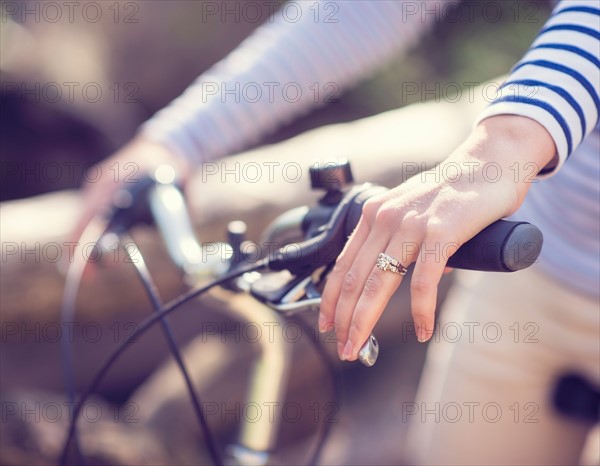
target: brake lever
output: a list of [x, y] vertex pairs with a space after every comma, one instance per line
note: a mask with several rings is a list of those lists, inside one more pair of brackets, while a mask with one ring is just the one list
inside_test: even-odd
[[[275, 311], [285, 315], [294, 315], [303, 312], [319, 312], [321, 304], [322, 298], [314, 282], [312, 275], [308, 275], [299, 279], [295, 279], [289, 282], [291, 285], [283, 295], [278, 296], [276, 300], [261, 300], [268, 306]], [[365, 366], [370, 367], [374, 365], [377, 359], [379, 352], [379, 345], [376, 338], [371, 334], [358, 353], [358, 360]], [[253, 289], [253, 296], [260, 297], [260, 293]]]

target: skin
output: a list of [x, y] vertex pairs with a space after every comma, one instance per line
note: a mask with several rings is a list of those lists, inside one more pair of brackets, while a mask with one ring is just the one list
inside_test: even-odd
[[[346, 245], [329, 277], [324, 290], [319, 319], [320, 331], [326, 331], [335, 327], [339, 357], [343, 360], [355, 360], [360, 349], [369, 336], [388, 302], [402, 281], [402, 276], [389, 271], [381, 271], [375, 265], [379, 253], [383, 252], [397, 259], [405, 266], [415, 263], [411, 284], [411, 310], [418, 341], [425, 342], [430, 338], [433, 330], [438, 284], [444, 271], [447, 260], [459, 247], [492, 222], [512, 214], [520, 207], [531, 184], [522, 171], [524, 163], [533, 162], [539, 169], [556, 164], [554, 143], [546, 129], [533, 120], [521, 116], [501, 115], [486, 119], [477, 126], [463, 144], [442, 163], [435, 177], [435, 169], [422, 176], [418, 175], [384, 194], [369, 200], [363, 209], [361, 220]], [[515, 179], [515, 161], [520, 164], [520, 179]], [[489, 168], [488, 164], [497, 164], [499, 171]]]
[[[375, 267], [377, 257], [382, 251], [397, 259], [405, 266], [415, 263], [411, 284], [411, 310], [418, 341], [425, 342], [430, 338], [433, 330], [438, 284], [445, 269], [447, 259], [461, 245], [491, 223], [516, 212], [531, 185], [524, 169], [524, 163], [534, 163], [539, 169], [556, 163], [556, 148], [548, 132], [534, 120], [522, 116], [502, 115], [489, 118], [481, 122], [464, 142], [438, 168], [414, 177], [383, 195], [370, 199], [363, 208], [362, 217], [331, 272], [324, 290], [319, 319], [319, 330], [326, 331], [335, 328], [339, 355], [342, 360], [355, 360], [359, 350], [369, 336], [391, 297], [402, 282], [402, 277], [389, 271], [384, 272]], [[107, 167], [118, 163], [135, 162], [139, 169], [137, 176], [150, 172], [163, 163], [171, 164], [183, 178], [192, 170], [190, 166], [163, 146], [137, 137], [103, 164]], [[106, 209], [115, 193], [122, 185], [113, 179], [109, 169], [99, 182], [84, 187], [85, 208], [74, 235], [75, 241], [92, 218]], [[514, 163], [520, 163], [520, 179], [515, 179]], [[486, 169], [491, 163], [500, 169]]]
[[[141, 137], [136, 137], [117, 152], [102, 163], [101, 168], [102, 175], [98, 181], [84, 185], [83, 190], [83, 196], [85, 208], [80, 217], [76, 228], [73, 234], [73, 241], [77, 241], [90, 221], [96, 216], [105, 212], [110, 205], [115, 194], [124, 185], [125, 175], [115, 181], [114, 171], [110, 169], [116, 162], [122, 172], [132, 163], [136, 166], [136, 172], [127, 180], [132, 181], [140, 180], [145, 174], [151, 174], [160, 164], [167, 164], [172, 166], [184, 181], [191, 168], [188, 162], [177, 156], [160, 144], [149, 141]], [[131, 174], [130, 169], [126, 173]]]

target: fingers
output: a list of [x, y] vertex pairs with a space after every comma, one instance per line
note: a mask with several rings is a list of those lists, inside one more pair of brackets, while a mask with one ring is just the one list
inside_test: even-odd
[[[366, 280], [361, 293], [352, 314], [341, 360], [355, 360], [362, 346], [372, 332], [375, 325], [381, 316], [387, 304], [401, 283], [404, 276], [388, 270], [384, 271], [373, 265]], [[384, 251], [380, 251], [398, 260], [402, 266], [408, 265], [414, 261], [418, 252], [418, 248], [413, 247], [413, 242], [400, 241], [401, 235], [396, 235]]]
[[336, 335], [338, 342], [338, 354], [342, 357], [349, 333], [350, 326], [353, 321], [355, 307], [362, 294], [367, 293], [374, 288], [378, 288], [380, 281], [373, 281], [378, 279], [370, 276], [379, 253], [385, 250], [389, 241], [389, 233], [378, 229], [373, 229], [360, 249], [354, 257], [347, 257], [346, 270], [340, 272], [340, 276], [343, 275], [339, 288], [339, 295], [335, 309], [334, 320]]
[[405, 267], [416, 262], [411, 282], [412, 313], [418, 340], [422, 342], [429, 340], [433, 331], [438, 284], [444, 272], [447, 259], [441, 253], [442, 243], [434, 233], [428, 234], [425, 240], [420, 239], [423, 234], [415, 230], [412, 234], [402, 229], [387, 240], [387, 229], [376, 227], [370, 230], [363, 227], [356, 231], [341, 256], [324, 290], [321, 322], [334, 323], [338, 345], [338, 354], [342, 360], [355, 360], [361, 347], [368, 338], [392, 296], [402, 282], [402, 276], [389, 270], [382, 270], [375, 266], [380, 251], [395, 258]]
[[424, 241], [420, 249], [411, 280], [411, 310], [417, 338], [419, 342], [425, 342], [431, 337], [434, 327], [435, 311], [437, 300], [437, 292], [439, 282], [444, 272], [445, 266], [447, 261], [440, 252], [442, 243], [436, 239], [430, 237]]
[[347, 271], [370, 233], [370, 228], [365, 221], [361, 218], [358, 225], [349, 238], [342, 252], [337, 259], [336, 263], [327, 280], [327, 285], [323, 292], [321, 303], [319, 321], [319, 329], [323, 332], [331, 329], [334, 324], [334, 317], [337, 303], [341, 292], [343, 280], [345, 279]]

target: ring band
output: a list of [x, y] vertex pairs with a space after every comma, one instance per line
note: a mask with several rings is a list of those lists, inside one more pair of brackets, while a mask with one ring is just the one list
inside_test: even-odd
[[376, 264], [377, 268], [383, 271], [390, 271], [399, 275], [403, 276], [407, 273], [407, 268], [401, 265], [398, 260], [382, 252], [379, 255]]

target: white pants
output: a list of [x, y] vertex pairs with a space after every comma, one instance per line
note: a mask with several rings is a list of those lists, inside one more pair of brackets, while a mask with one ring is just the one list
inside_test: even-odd
[[554, 409], [551, 398], [558, 377], [565, 372], [579, 373], [598, 385], [600, 380], [600, 314], [598, 301], [569, 291], [534, 267], [510, 274], [457, 271], [457, 281], [444, 306], [430, 346], [415, 405], [407, 405], [410, 428], [408, 440], [412, 460], [418, 464], [493, 465], [517, 464], [522, 465], [576, 465], [591, 427], [565, 418]]

